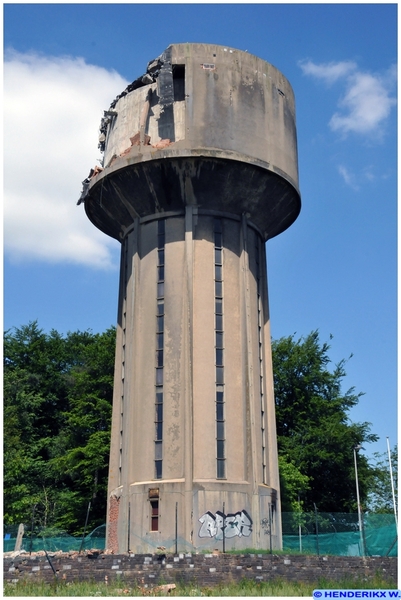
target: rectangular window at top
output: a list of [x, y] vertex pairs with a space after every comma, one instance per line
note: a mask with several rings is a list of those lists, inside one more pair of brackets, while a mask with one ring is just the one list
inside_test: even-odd
[[175, 64], [177, 65], [173, 65], [173, 81], [174, 101], [181, 101], [185, 100], [185, 65], [181, 65]]
[[221, 249], [222, 247], [222, 232], [220, 231], [215, 231], [214, 235], [215, 247]]

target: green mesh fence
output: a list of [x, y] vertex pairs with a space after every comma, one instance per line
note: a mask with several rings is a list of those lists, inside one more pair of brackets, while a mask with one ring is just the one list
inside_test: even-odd
[[393, 514], [367, 514], [362, 517], [362, 533], [359, 528], [358, 515], [345, 513], [312, 513], [282, 513], [283, 543], [283, 550], [314, 554], [324, 554], [350, 556], [397, 556], [398, 549], [395, 519]]
[[[43, 529], [34, 529], [32, 536], [29, 526], [26, 525], [21, 547], [24, 550], [28, 552], [36, 552], [44, 550], [51, 552], [63, 551], [63, 552], [84, 550], [87, 549], [97, 549], [101, 550], [105, 548], [105, 536], [106, 526], [102, 525], [83, 538], [72, 536], [62, 531], [49, 528]], [[18, 526], [5, 526], [3, 547], [5, 552], [14, 551]]]
[[[359, 529], [358, 515], [345, 513], [282, 513], [283, 545], [283, 550], [308, 554], [355, 556], [397, 556], [398, 548], [395, 519], [393, 514], [369, 514], [363, 515], [363, 524], [362, 535]], [[91, 532], [82, 541], [82, 537], [75, 537], [53, 529], [36, 529], [31, 537], [30, 527], [26, 526], [21, 548], [28, 552], [36, 552], [44, 549], [49, 552], [64, 551], [76, 551], [88, 549], [97, 549], [101, 550], [105, 548], [105, 532], [106, 526], [102, 525]], [[4, 552], [14, 551], [18, 526], [7, 526], [4, 531]], [[184, 542], [180, 541], [179, 546]]]

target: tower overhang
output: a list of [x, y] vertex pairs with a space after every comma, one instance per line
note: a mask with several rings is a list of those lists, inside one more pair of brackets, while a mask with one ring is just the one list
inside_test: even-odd
[[290, 180], [289, 176], [272, 165], [237, 152], [208, 148], [196, 148], [174, 147], [141, 154], [140, 148], [134, 148], [131, 155], [116, 158], [111, 166], [94, 177], [85, 201], [85, 210], [92, 223], [109, 236], [121, 241], [135, 219], [168, 212], [184, 210], [186, 206], [196, 206], [202, 209], [213, 210], [240, 215], [245, 214], [260, 231], [266, 241], [280, 234], [294, 222], [300, 211], [301, 206], [300, 195], [295, 182]]

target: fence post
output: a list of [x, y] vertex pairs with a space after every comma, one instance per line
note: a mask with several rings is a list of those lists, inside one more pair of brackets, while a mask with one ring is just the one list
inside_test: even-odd
[[81, 542], [79, 553], [80, 554], [84, 543], [84, 539], [86, 534], [86, 530], [88, 521], [90, 508], [91, 506], [91, 502], [89, 501], [86, 517], [85, 523], [83, 536]]
[[128, 524], [127, 541], [127, 550], [129, 554], [130, 552], [130, 502], [128, 502]]
[[317, 555], [318, 556], [320, 556], [319, 549], [319, 544], [318, 535], [319, 537], [318, 528], [318, 523], [317, 508], [315, 503], [314, 502], [315, 512], [315, 519], [316, 537]]
[[33, 535], [34, 519], [34, 515], [36, 507], [36, 504], [35, 504], [32, 509], [31, 529], [30, 545], [30, 549], [29, 553], [31, 554], [32, 553], [33, 539]]
[[175, 505], [175, 553], [177, 556], [178, 552], [178, 502], [176, 502]]
[[223, 534], [223, 553], [225, 553], [225, 502], [223, 502], [223, 528], [222, 526]]
[[270, 553], [272, 556], [272, 524], [271, 503], [268, 504], [269, 512], [269, 531], [270, 549]]

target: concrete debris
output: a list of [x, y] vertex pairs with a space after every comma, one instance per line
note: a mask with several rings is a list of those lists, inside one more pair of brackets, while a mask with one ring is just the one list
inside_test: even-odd
[[88, 192], [91, 179], [99, 173], [103, 171], [103, 168], [100, 167], [96, 165], [93, 170], [92, 168], [88, 176], [82, 183], [83, 188], [82, 189], [81, 195], [77, 203], [77, 205], [79, 205], [84, 201], [86, 196]]
[[[81, 554], [78, 550], [62, 551], [64, 550], [51, 551], [47, 552], [47, 556], [51, 558], [66, 556], [73, 559], [79, 556], [88, 556], [88, 558], [93, 558], [98, 556], [101, 554], [113, 554], [113, 551], [94, 549], [82, 550]], [[22, 549], [23, 550], [17, 551], [4, 552], [2, 556], [9, 558], [15, 558], [19, 556], [23, 556], [38, 557], [46, 556], [46, 551], [44, 550], [34, 551], [30, 553], [26, 550]]]
[[[134, 135], [134, 136], [130, 138], [131, 146], [139, 146], [140, 144], [140, 132], [139, 132]], [[144, 145], [150, 145], [150, 139], [151, 139], [149, 135], [145, 135], [144, 138]]]
[[4, 555], [5, 556], [12, 558], [14, 558], [26, 553], [26, 550], [22, 549], [20, 550], [11, 551], [9, 552], [5, 552]]
[[149, 588], [141, 588], [141, 594], [147, 596], [151, 596], [155, 594], [160, 592], [165, 593], [171, 593], [169, 592], [176, 588], [176, 584], [172, 583], [173, 584], [166, 584], [155, 587]]
[[152, 143], [152, 148], [158, 149], [162, 149], [172, 144], [171, 140], [169, 139], [163, 139], [153, 144]]

